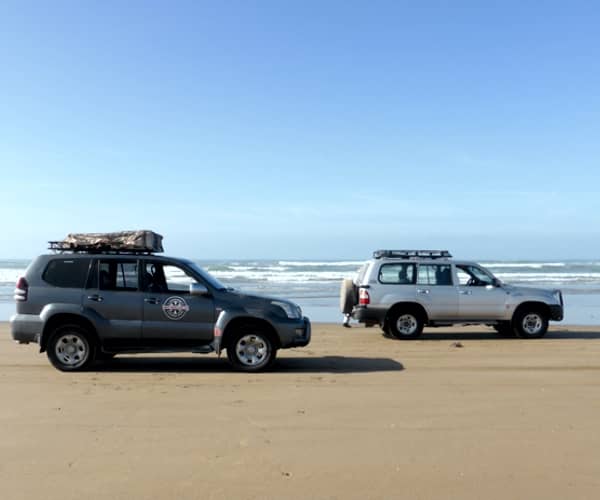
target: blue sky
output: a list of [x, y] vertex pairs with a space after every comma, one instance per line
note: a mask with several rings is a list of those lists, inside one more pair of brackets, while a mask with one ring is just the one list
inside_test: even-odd
[[60, 238], [69, 232], [151, 228], [163, 233], [168, 253], [200, 258], [360, 258], [381, 247], [442, 247], [468, 258], [595, 258], [600, 254], [600, 4], [594, 2], [225, 1], [213, 2], [132, 2], [109, 1], [3, 2], [0, 8], [0, 229], [3, 240], [0, 257], [30, 257], [45, 250], [46, 240]]

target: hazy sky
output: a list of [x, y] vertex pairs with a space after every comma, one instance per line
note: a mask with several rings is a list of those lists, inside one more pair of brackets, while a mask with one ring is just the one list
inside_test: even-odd
[[44, 251], [46, 240], [62, 238], [69, 232], [151, 228], [163, 234], [168, 253], [198, 258], [364, 258], [375, 248], [442, 247], [468, 258], [595, 258], [600, 254], [600, 2], [559, 2], [243, 1], [187, 2], [79, 1], [27, 2], [20, 0], [0, 3], [0, 257], [29, 257]]

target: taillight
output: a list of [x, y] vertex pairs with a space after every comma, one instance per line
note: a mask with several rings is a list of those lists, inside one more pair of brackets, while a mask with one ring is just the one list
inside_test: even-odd
[[28, 290], [29, 286], [27, 281], [24, 277], [20, 277], [17, 281], [15, 290], [14, 291], [14, 299], [17, 301], [26, 301], [28, 296]]
[[369, 294], [367, 290], [363, 288], [359, 288], [359, 305], [368, 305], [370, 302], [370, 298]]

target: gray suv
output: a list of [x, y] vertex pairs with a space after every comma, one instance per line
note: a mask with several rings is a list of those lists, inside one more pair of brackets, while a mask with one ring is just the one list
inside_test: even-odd
[[15, 294], [17, 313], [10, 320], [12, 337], [20, 343], [37, 342], [55, 367], [64, 371], [84, 369], [95, 360], [103, 360], [120, 353], [169, 352], [220, 353], [224, 348], [233, 367], [243, 371], [257, 371], [266, 369], [273, 363], [278, 349], [306, 346], [311, 339], [311, 324], [296, 304], [285, 300], [248, 295], [226, 287], [191, 261], [145, 253], [95, 252], [68, 252], [40, 256], [33, 261], [17, 284]]
[[369, 326], [380, 325], [387, 334], [400, 339], [419, 338], [425, 326], [447, 326], [457, 324], [485, 324], [491, 326], [501, 335], [528, 338], [540, 338], [547, 332], [549, 320], [559, 321], [563, 320], [564, 306], [561, 290], [550, 290], [504, 284], [489, 271], [475, 262], [454, 260], [448, 251], [424, 250], [379, 250], [362, 266], [354, 280], [343, 280], [341, 291], [341, 310], [346, 316]]

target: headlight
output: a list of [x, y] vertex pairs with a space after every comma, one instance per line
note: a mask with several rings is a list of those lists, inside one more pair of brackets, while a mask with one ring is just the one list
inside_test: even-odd
[[302, 311], [300, 307], [292, 303], [280, 301], [272, 301], [271, 304], [282, 309], [285, 313], [289, 319], [300, 319], [302, 316]]

